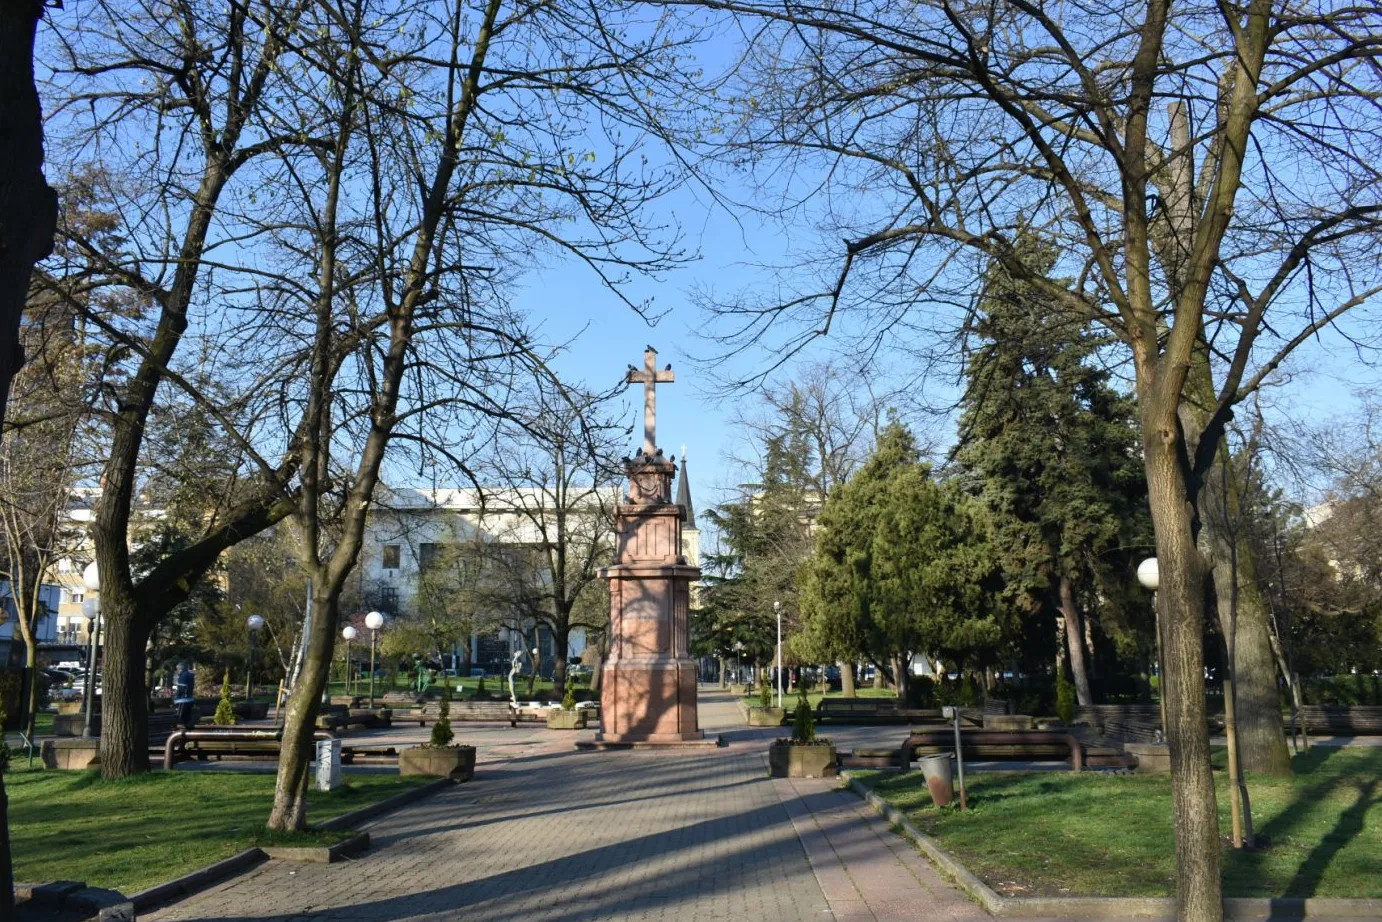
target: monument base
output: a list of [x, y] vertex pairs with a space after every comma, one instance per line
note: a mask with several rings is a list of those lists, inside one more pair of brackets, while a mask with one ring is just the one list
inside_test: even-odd
[[575, 743], [575, 747], [580, 750], [636, 749], [681, 750], [703, 750], [714, 749], [724, 745], [723, 740], [718, 736], [706, 738], [698, 731], [694, 737], [679, 739], [677, 734], [658, 735], [649, 737], [637, 737], [630, 735], [617, 736], [598, 733], [593, 740], [583, 740]]

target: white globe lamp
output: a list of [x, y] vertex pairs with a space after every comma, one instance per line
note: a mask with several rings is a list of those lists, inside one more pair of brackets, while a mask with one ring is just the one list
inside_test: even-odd
[[377, 632], [384, 624], [384, 615], [377, 611], [371, 611], [366, 615], [365, 622], [371, 632], [370, 647], [369, 709], [373, 710], [375, 706], [375, 684]]
[[93, 561], [84, 568], [82, 577], [84, 587], [91, 592], [99, 592], [100, 588], [100, 581], [98, 568], [96, 562]]
[[1137, 567], [1136, 574], [1138, 581], [1144, 588], [1155, 591], [1159, 588], [1159, 565], [1156, 557], [1144, 559]]
[[366, 626], [372, 631], [376, 631], [383, 627], [385, 619], [384, 615], [377, 611], [371, 611], [366, 615], [365, 622]]

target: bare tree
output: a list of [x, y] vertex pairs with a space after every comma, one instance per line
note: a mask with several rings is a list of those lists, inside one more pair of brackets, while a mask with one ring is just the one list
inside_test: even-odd
[[[1040, 287], [1055, 312], [1106, 326], [1121, 346], [1135, 380], [1161, 584], [1180, 918], [1216, 922], [1222, 917], [1219, 838], [1205, 714], [1202, 644], [1211, 559], [1202, 543], [1200, 506], [1234, 409], [1299, 345], [1374, 299], [1382, 283], [1375, 257], [1382, 203], [1378, 106], [1382, 83], [1376, 9], [1357, 6], [1320, 7], [1283, 0], [1184, 4], [1123, 0], [1056, 8], [1022, 0], [769, 4], [743, 0], [702, 0], [743, 20], [753, 43], [724, 98], [734, 100], [723, 155], [783, 177], [824, 176], [819, 194], [786, 200], [821, 223], [836, 268], [785, 278], [786, 292], [719, 305], [729, 348], [762, 347], [773, 365], [823, 335], [850, 336], [862, 348], [924, 345], [927, 332], [958, 325], [936, 315], [972, 298], [984, 260], [996, 260], [1015, 278]], [[1026, 264], [1014, 243], [1024, 231], [1045, 239], [1063, 251], [1068, 288]], [[824, 266], [823, 252], [802, 257]]]
[[572, 388], [552, 388], [538, 381], [535, 393], [520, 416], [501, 427], [498, 442], [481, 467], [494, 490], [486, 506], [504, 524], [495, 541], [528, 547], [531, 558], [507, 584], [523, 587], [520, 624], [527, 619], [548, 627], [554, 642], [554, 688], [561, 690], [566, 681], [572, 627], [600, 628], [608, 621], [608, 614], [577, 606], [580, 599], [597, 582], [599, 569], [612, 563], [614, 555], [614, 511], [619, 499], [621, 471], [617, 453], [630, 432], [609, 413], [610, 395], [584, 394]]

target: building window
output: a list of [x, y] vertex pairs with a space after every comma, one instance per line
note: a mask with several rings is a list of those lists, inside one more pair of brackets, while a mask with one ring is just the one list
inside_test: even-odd
[[382, 563], [383, 569], [399, 569], [400, 565], [401, 551], [400, 545], [383, 545]]
[[396, 587], [386, 587], [380, 587], [379, 596], [380, 608], [386, 612], [391, 614], [396, 613], [398, 600], [398, 591]]
[[436, 543], [422, 543], [419, 548], [419, 566], [421, 570], [426, 571], [436, 563], [438, 555], [439, 547]]

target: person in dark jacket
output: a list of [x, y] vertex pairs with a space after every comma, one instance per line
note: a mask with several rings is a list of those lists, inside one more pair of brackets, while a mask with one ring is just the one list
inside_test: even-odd
[[179, 663], [174, 681], [174, 705], [176, 710], [178, 724], [184, 728], [191, 728], [195, 723], [194, 709], [195, 705], [195, 693], [194, 674], [186, 663]]

